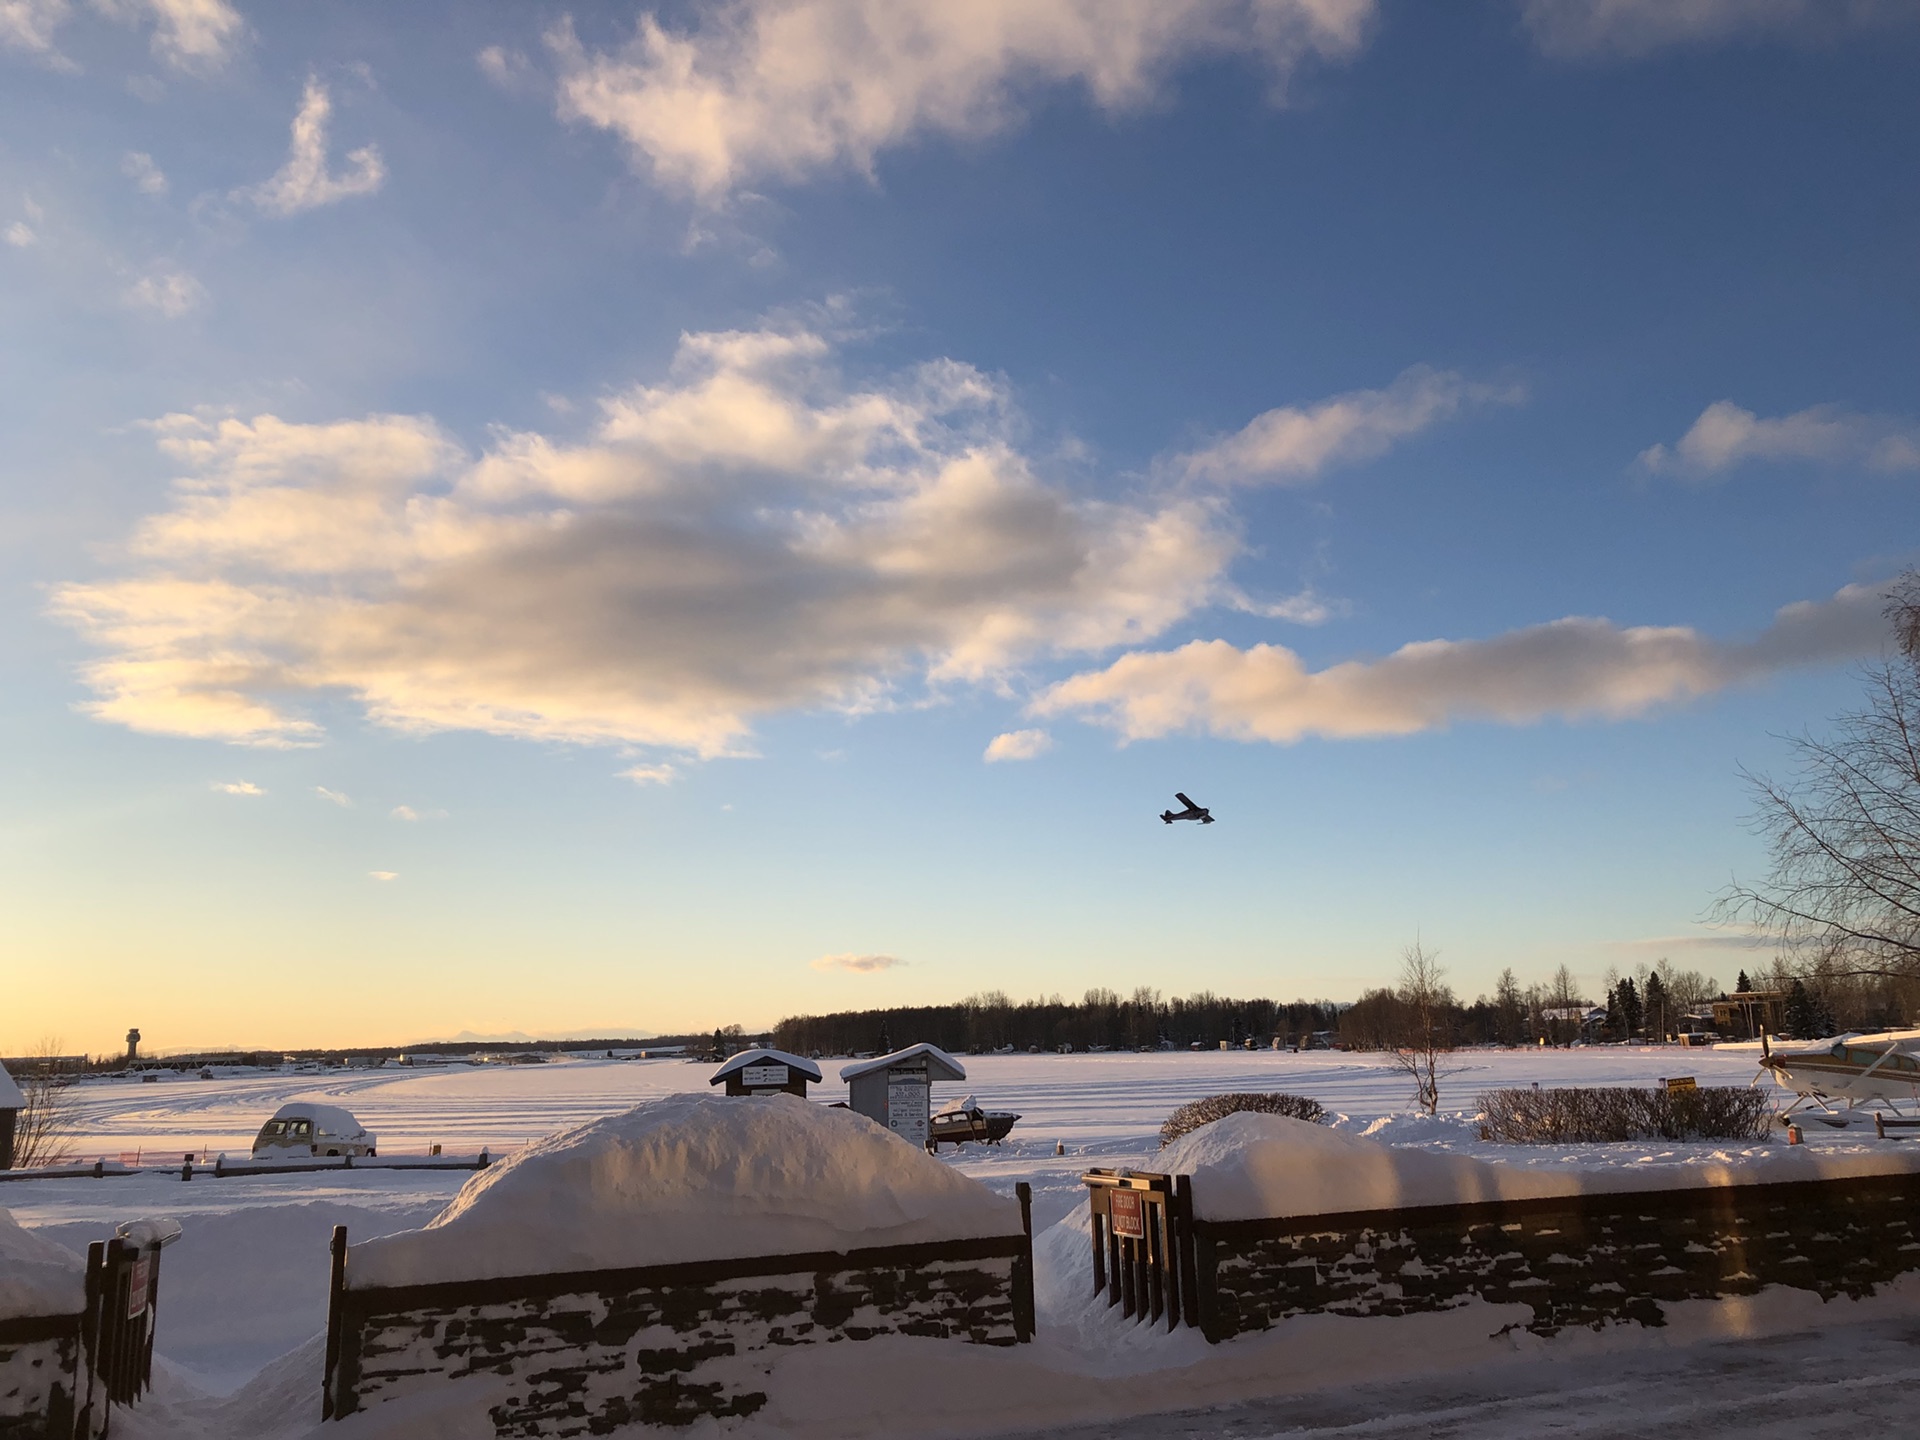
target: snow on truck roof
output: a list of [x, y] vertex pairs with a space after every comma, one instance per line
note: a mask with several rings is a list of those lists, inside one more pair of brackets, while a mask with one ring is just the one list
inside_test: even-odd
[[317, 1129], [331, 1135], [350, 1137], [364, 1133], [364, 1126], [345, 1108], [308, 1101], [293, 1101], [285, 1104], [273, 1114], [270, 1120], [301, 1118], [311, 1119]]
[[923, 1042], [882, 1056], [843, 1067], [840, 1073], [842, 1079], [848, 1081], [867, 1074], [900, 1066], [924, 1056], [927, 1061], [929, 1080], [963, 1080], [967, 1077], [964, 1067], [948, 1053], [932, 1044]]
[[1020, 1207], [849, 1109], [818, 1106], [791, 1094], [748, 1097], [673, 1095], [550, 1136], [474, 1177], [430, 1225], [353, 1245], [347, 1264], [348, 1286], [365, 1288], [854, 1249], [938, 1240], [1020, 1235]]
[[1490, 1162], [1343, 1133], [1326, 1126], [1269, 1114], [1240, 1112], [1202, 1126], [1160, 1151], [1152, 1167], [1156, 1172], [1192, 1175], [1196, 1215], [1207, 1220], [1301, 1217], [1491, 1201], [1795, 1181], [1920, 1171], [1920, 1159], [1885, 1153], [1825, 1154], [1813, 1147], [1759, 1146], [1745, 1154], [1717, 1149], [1706, 1163], [1560, 1164], [1548, 1166]]
[[710, 1084], [716, 1084], [748, 1066], [774, 1063], [788, 1065], [817, 1083], [824, 1079], [819, 1066], [812, 1060], [768, 1047], [742, 1051], [723, 1063], [710, 1078]]

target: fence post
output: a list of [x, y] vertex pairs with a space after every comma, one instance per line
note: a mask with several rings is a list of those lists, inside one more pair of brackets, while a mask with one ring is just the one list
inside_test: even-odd
[[1201, 1328], [1200, 1294], [1196, 1257], [1192, 1176], [1180, 1175], [1175, 1178], [1174, 1210], [1178, 1233], [1175, 1260], [1179, 1270], [1185, 1323], [1192, 1328]]
[[1032, 1188], [1027, 1181], [1016, 1182], [1016, 1195], [1020, 1205], [1025, 1239], [1022, 1254], [1015, 1259], [1013, 1304], [1016, 1336], [1021, 1343], [1030, 1342], [1034, 1337], [1036, 1326], [1032, 1240]]
[[81, 1347], [75, 1393], [78, 1401], [82, 1379], [86, 1385], [84, 1406], [77, 1413], [76, 1434], [89, 1440], [103, 1428], [95, 1423], [95, 1397], [97, 1390], [97, 1370], [103, 1303], [102, 1295], [105, 1264], [105, 1242], [96, 1241], [89, 1244], [86, 1265]]
[[344, 1319], [342, 1311], [347, 1245], [347, 1226], [334, 1226], [330, 1244], [331, 1255], [328, 1316], [323, 1381], [322, 1419], [333, 1419], [336, 1409], [334, 1390]]

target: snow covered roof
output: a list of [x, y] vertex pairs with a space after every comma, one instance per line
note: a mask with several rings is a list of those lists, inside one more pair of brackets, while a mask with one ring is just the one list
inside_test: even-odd
[[354, 1137], [365, 1133], [364, 1126], [345, 1108], [312, 1101], [296, 1100], [283, 1105], [270, 1119], [276, 1120], [298, 1118], [310, 1118], [318, 1131], [341, 1137]]
[[924, 1056], [930, 1080], [963, 1080], [967, 1078], [965, 1068], [945, 1051], [929, 1043], [922, 1042], [874, 1059], [859, 1062], [842, 1068], [840, 1075], [843, 1080], [850, 1081], [859, 1076], [896, 1067]]
[[816, 1105], [790, 1094], [730, 1098], [705, 1094], [671, 1096], [555, 1134], [476, 1175], [430, 1225], [353, 1245], [348, 1260], [348, 1284], [361, 1288], [851, 1249], [1023, 1233], [1019, 1206], [850, 1110]]
[[969, 1094], [961, 1098], [950, 1100], [933, 1113], [939, 1115], [955, 1114], [969, 1111], [980, 1108], [974, 1095]]
[[21, 1091], [3, 1065], [0, 1065], [0, 1110], [24, 1108], [25, 1101]]
[[731, 1075], [750, 1065], [779, 1063], [794, 1068], [817, 1084], [824, 1079], [819, 1066], [812, 1060], [775, 1049], [765, 1048], [746, 1050], [734, 1056], [721, 1065], [710, 1078], [710, 1084], [719, 1084]]
[[78, 1254], [19, 1226], [8, 1209], [0, 1208], [0, 1319], [34, 1315], [73, 1315], [84, 1309], [84, 1261]]
[[1497, 1164], [1422, 1148], [1390, 1145], [1316, 1124], [1268, 1114], [1240, 1112], [1203, 1126], [1161, 1150], [1154, 1168], [1169, 1174], [1192, 1174], [1196, 1215], [1209, 1221], [1323, 1215], [1363, 1211], [1593, 1193], [1615, 1193], [1794, 1181], [1920, 1171], [1920, 1157], [1876, 1153], [1825, 1154], [1813, 1147], [1770, 1146], [1710, 1164], [1654, 1163], [1606, 1166]]

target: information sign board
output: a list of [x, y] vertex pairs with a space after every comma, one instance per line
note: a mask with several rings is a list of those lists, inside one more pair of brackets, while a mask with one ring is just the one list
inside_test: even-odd
[[1144, 1202], [1139, 1191], [1117, 1188], [1110, 1191], [1108, 1198], [1110, 1222], [1113, 1234], [1118, 1238], [1146, 1239]]
[[901, 1080], [890, 1075], [887, 1093], [888, 1128], [909, 1142], [924, 1148], [930, 1139], [930, 1089], [923, 1069], [920, 1074]]
[[129, 1293], [127, 1315], [128, 1320], [137, 1319], [148, 1308], [151, 1267], [151, 1257], [142, 1254], [130, 1267]]
[[790, 1076], [789, 1067], [782, 1063], [749, 1064], [742, 1069], [742, 1084], [749, 1089], [760, 1087], [782, 1088], [788, 1084]]
[[1670, 1095], [1698, 1089], [1695, 1077], [1689, 1076], [1668, 1078], [1664, 1081], [1667, 1091]]

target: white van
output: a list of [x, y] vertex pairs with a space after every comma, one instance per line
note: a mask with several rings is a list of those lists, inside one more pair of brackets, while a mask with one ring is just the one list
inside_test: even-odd
[[253, 1158], [262, 1159], [320, 1156], [376, 1157], [376, 1136], [366, 1130], [349, 1111], [339, 1107], [305, 1101], [294, 1101], [282, 1106], [264, 1125], [252, 1148]]

